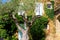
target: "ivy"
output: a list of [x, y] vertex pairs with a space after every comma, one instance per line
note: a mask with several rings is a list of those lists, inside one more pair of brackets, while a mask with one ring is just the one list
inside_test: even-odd
[[48, 9], [46, 3], [44, 7], [46, 15], [49, 17], [47, 18], [53, 19], [54, 17], [54, 1], [51, 1], [52, 5], [52, 9]]

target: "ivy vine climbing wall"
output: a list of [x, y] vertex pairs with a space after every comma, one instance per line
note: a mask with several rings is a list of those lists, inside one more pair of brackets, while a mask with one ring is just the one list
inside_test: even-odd
[[45, 11], [45, 12], [48, 17], [48, 18], [53, 19], [54, 17], [54, 1], [51, 1], [52, 5], [52, 9], [48, 9], [47, 5], [46, 3], [44, 7]]

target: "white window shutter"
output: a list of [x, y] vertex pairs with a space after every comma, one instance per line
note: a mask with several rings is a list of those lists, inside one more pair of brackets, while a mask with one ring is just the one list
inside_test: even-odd
[[42, 16], [44, 11], [43, 7], [43, 3], [36, 3], [35, 12], [36, 15], [41, 15]]

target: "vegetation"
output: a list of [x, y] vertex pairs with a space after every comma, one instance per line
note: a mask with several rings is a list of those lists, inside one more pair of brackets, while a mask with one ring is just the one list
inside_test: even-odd
[[[17, 28], [13, 20], [9, 17], [10, 15], [8, 14], [11, 14], [11, 10], [16, 9], [13, 7], [17, 5], [16, 4], [14, 5], [13, 6], [14, 2], [15, 1], [11, 1], [13, 2], [5, 3], [6, 4], [0, 3], [1, 4], [0, 7], [0, 37], [4, 39], [5, 40], [14, 40], [12, 36], [14, 36], [15, 32], [17, 29]], [[17, 2], [16, 0], [15, 4]], [[14, 38], [17, 40], [15, 37]], [[1, 2], [1, 1], [0, 0], [0, 2]]]
[[[12, 17], [12, 15], [15, 15], [18, 11], [18, 9], [22, 10], [26, 10], [24, 11], [28, 10], [33, 9], [34, 5], [33, 6], [34, 2], [33, 4], [34, 1], [32, 0], [32, 3], [31, 0], [26, 1], [28, 0], [23, 1], [24, 5], [25, 6], [18, 4], [22, 2], [19, 0], [12, 0], [3, 4], [1, 1], [3, 0], [1, 0], [0, 3], [1, 4], [0, 7], [0, 24], [2, 28], [0, 28], [0, 37], [4, 38], [4, 40], [15, 40], [16, 39], [17, 40], [14, 35], [14, 34], [17, 29], [16, 24]], [[16, 17], [19, 23], [23, 23], [24, 20], [23, 20], [21, 16], [17, 16], [16, 14]], [[31, 6], [32, 6], [32, 7], [31, 8]], [[20, 7], [20, 8], [19, 9], [19, 7]], [[1, 30], [2, 30], [2, 31], [1, 32]]]
[[4, 19], [0, 20], [1, 21], [0, 24], [0, 37], [4, 38], [5, 39], [10, 38], [7, 40], [11, 40], [9, 39], [13, 40], [12, 39], [12, 37], [17, 29], [17, 28], [14, 22], [12, 22], [14, 21], [10, 19], [6, 20], [2, 20]]
[[53, 19], [54, 19], [54, 1], [51, 1], [52, 5], [52, 9], [48, 9], [47, 5], [45, 3], [45, 7], [44, 7], [46, 15], [48, 15], [48, 18]]
[[[22, 0], [21, 2], [20, 0], [12, 0], [10, 2], [6, 2], [5, 4], [1, 3], [1, 1], [0, 2], [1, 5], [0, 5], [0, 37], [5, 39], [4, 40], [18, 40], [15, 38], [15, 35], [14, 35], [16, 30], [18, 30], [19, 29], [19, 30], [21, 30], [21, 31], [23, 34], [26, 34], [24, 32], [29, 33], [27, 31], [30, 31], [31, 34], [32, 40], [44, 40], [45, 39], [45, 34], [43, 30], [46, 27], [48, 21], [47, 18], [44, 17], [36, 18], [35, 21], [33, 23], [30, 30], [28, 29], [28, 27], [30, 28], [29, 26], [30, 24], [28, 26], [26, 30], [24, 30], [24, 28], [21, 28], [20, 26], [22, 26], [23, 27], [24, 25], [22, 23], [24, 23], [25, 20], [24, 21], [22, 16], [20, 16], [17, 14], [18, 10], [20, 11], [20, 10], [28, 11], [28, 10], [30, 10], [30, 12], [26, 12], [27, 14], [29, 14], [28, 19], [30, 22], [32, 18], [32, 16], [30, 16], [30, 14], [33, 14], [34, 6], [36, 5], [34, 3], [35, 3], [34, 0], [29, 0], [27, 1], [27, 0]], [[48, 15], [51, 19], [52, 17], [50, 17], [50, 16], [54, 14], [51, 13], [51, 15]], [[13, 15], [16, 17], [16, 19], [13, 18]], [[21, 5], [19, 3], [22, 3], [23, 2], [23, 5]], [[48, 13], [48, 11], [47, 12], [48, 14], [50, 14], [50, 13]], [[20, 22], [22, 25], [20, 25]], [[51, 12], [52, 10], [50, 11], [49, 12]], [[31, 11], [30, 9], [32, 9]], [[23, 32], [23, 31], [25, 31]], [[22, 25], [23, 25], [23, 26]], [[19, 27], [19, 28], [18, 27]], [[18, 29], [17, 28], [18, 28]], [[19, 28], [20, 28], [20, 29]], [[22, 30], [21, 30], [22, 29]], [[27, 30], [27, 31], [26, 31]]]
[[20, 23], [24, 23], [23, 17], [19, 15], [18, 14], [18, 13], [15, 15], [17, 19], [19, 22]]
[[41, 18], [36, 18], [36, 19], [33, 24], [30, 30], [31, 36], [32, 36], [32, 40], [45, 40], [45, 34], [44, 30], [46, 27], [48, 21], [47, 18], [43, 17], [39, 17]]

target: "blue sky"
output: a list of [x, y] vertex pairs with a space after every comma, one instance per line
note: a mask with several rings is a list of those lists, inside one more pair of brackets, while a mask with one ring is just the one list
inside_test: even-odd
[[11, 1], [9, 0], [2, 0], [2, 3], [5, 3]]
[[2, 3], [6, 3], [8, 1], [6, 0], [2, 0]]

